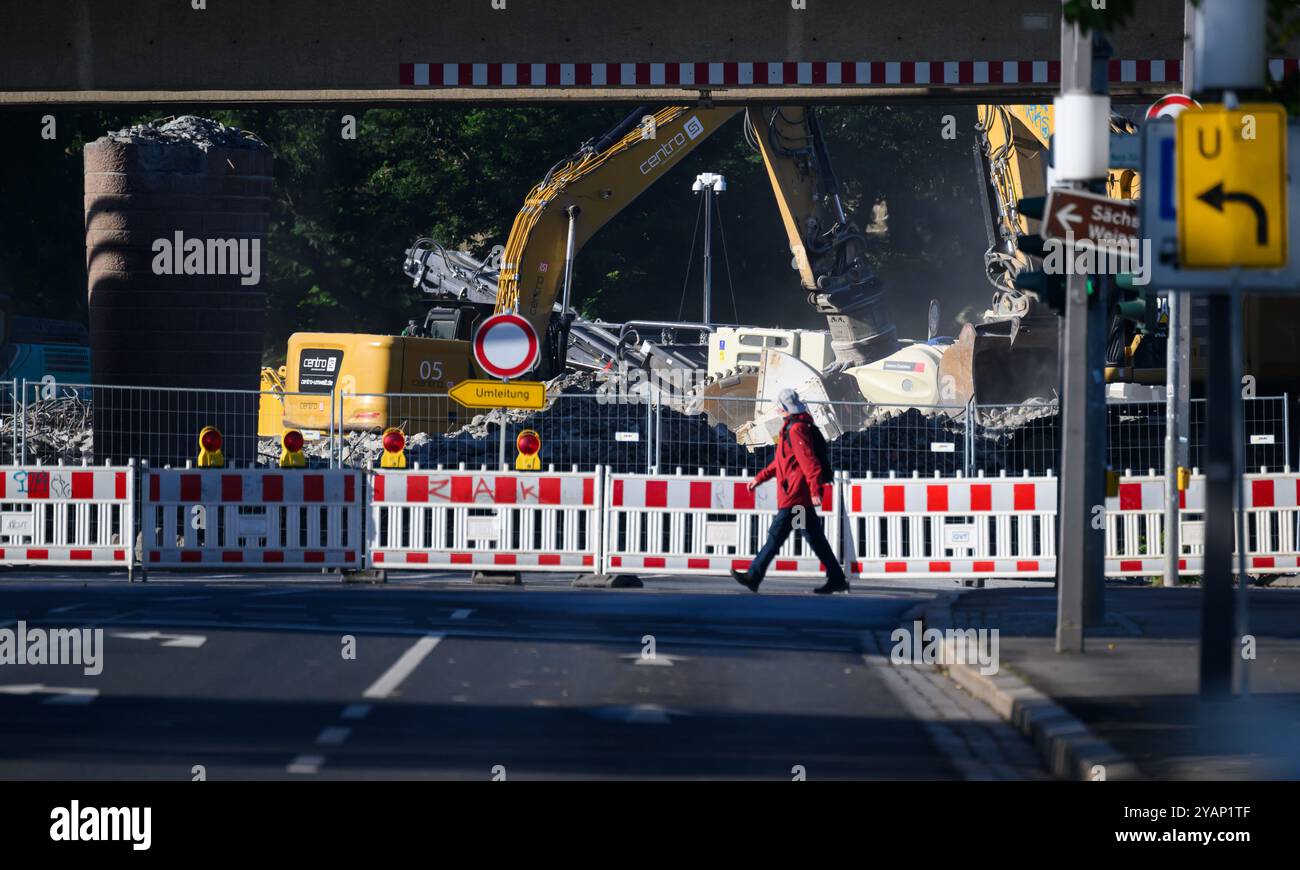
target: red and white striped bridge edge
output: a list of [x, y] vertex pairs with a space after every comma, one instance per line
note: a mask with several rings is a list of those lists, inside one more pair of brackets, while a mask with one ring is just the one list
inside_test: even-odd
[[241, 567], [249, 569], [360, 568], [364, 561], [362, 472], [355, 470], [284, 470], [278, 469], [180, 469], [146, 470], [141, 523], [144, 568]]
[[[408, 87], [508, 88], [513, 87], [658, 87], [881, 86], [1024, 84], [1052, 85], [1060, 82], [1060, 64], [1058, 59], [1033, 60], [935, 61], [683, 62], [583, 63], [457, 63], [415, 62], [399, 64], [399, 84]], [[1108, 65], [1109, 82], [1116, 84], [1166, 83], [1176, 88], [1181, 81], [1181, 62], [1177, 59], [1112, 59]], [[1276, 58], [1269, 61], [1269, 73], [1277, 81], [1300, 68], [1300, 59]]]
[[131, 547], [134, 526], [133, 493], [135, 467], [18, 466], [0, 469], [0, 564], [9, 565], [99, 567], [131, 570]]
[[499, 471], [431, 470], [375, 471], [369, 477], [370, 508], [367, 522], [368, 562], [372, 568], [421, 570], [556, 571], [595, 573], [600, 563], [602, 470], [595, 471], [526, 473]]
[[[766, 539], [771, 517], [776, 513], [776, 481], [767, 481], [752, 493], [746, 488], [750, 478], [628, 475], [610, 475], [605, 518], [605, 573], [655, 573], [725, 575], [732, 569], [745, 571]], [[824, 578], [826, 568], [808, 549], [799, 534], [792, 534], [769, 568], [769, 576]], [[821, 518], [826, 536], [838, 555], [841, 551], [838, 482], [823, 486]]]

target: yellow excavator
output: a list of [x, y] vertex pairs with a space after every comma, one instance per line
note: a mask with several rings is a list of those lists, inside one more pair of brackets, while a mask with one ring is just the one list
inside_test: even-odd
[[[351, 394], [341, 399], [343, 429], [372, 429], [395, 423], [381, 392], [444, 392], [455, 381], [473, 375], [469, 342], [475, 323], [489, 311], [516, 311], [530, 321], [548, 348], [541, 375], [556, 375], [568, 365], [599, 369], [631, 359], [634, 365], [706, 367], [683, 347], [664, 350], [644, 342], [635, 346], [603, 325], [579, 318], [568, 303], [574, 256], [598, 230], [724, 124], [744, 111], [746, 133], [762, 156], [791, 245], [794, 263], [809, 302], [828, 318], [829, 343], [810, 337], [803, 353], [791, 354], [779, 383], [830, 382], [830, 397], [930, 403], [937, 399], [937, 363], [942, 350], [917, 343], [901, 347], [884, 304], [884, 291], [866, 265], [866, 237], [845, 215], [814, 111], [802, 107], [736, 108], [671, 106], [651, 113], [640, 108], [616, 128], [555, 166], [529, 194], [505, 244], [484, 262], [421, 238], [407, 251], [405, 273], [434, 300], [424, 324], [411, 323], [403, 336], [297, 333], [290, 338], [286, 367], [263, 372], [263, 384], [273, 393], [263, 401], [262, 428], [270, 435], [283, 426], [326, 429], [334, 392]], [[438, 430], [454, 423], [459, 406], [422, 410], [420, 422]], [[741, 392], [753, 399], [763, 385], [750, 379]], [[772, 377], [763, 393], [776, 390], [778, 378]]]
[[[403, 270], [433, 301], [423, 325], [412, 321], [402, 336], [297, 333], [291, 337], [285, 369], [264, 372], [264, 385], [284, 393], [263, 400], [262, 434], [277, 434], [281, 426], [325, 429], [337, 395], [345, 431], [399, 425], [443, 432], [463, 411], [455, 402], [421, 403], [418, 420], [388, 405], [383, 392], [440, 393], [474, 372], [469, 343], [476, 322], [492, 311], [516, 311], [530, 321], [547, 346], [541, 376], [556, 375], [567, 368], [693, 368], [717, 373], [724, 361], [743, 362], [749, 348], [749, 365], [728, 369], [704, 388], [702, 410], [732, 427], [745, 444], [768, 443], [776, 415], [759, 418], [763, 407], [785, 386], [798, 388], [805, 398], [960, 408], [975, 394], [1008, 401], [1053, 394], [1056, 384], [1056, 316], [1013, 287], [1014, 272], [1025, 264], [1014, 248], [1015, 233], [1027, 231], [1027, 222], [1013, 210], [1015, 201], [1042, 188], [1041, 156], [1051, 132], [1050, 107], [987, 107], [981, 112], [995, 241], [989, 255], [989, 271], [998, 292], [983, 324], [967, 326], [958, 342], [934, 339], [934, 311], [930, 337], [913, 341], [899, 340], [885, 305], [884, 290], [867, 265], [865, 236], [845, 213], [816, 114], [811, 108], [788, 106], [754, 108], [669, 106], [652, 112], [640, 108], [609, 133], [558, 163], [528, 195], [506, 242], [483, 261], [419, 238], [407, 252]], [[742, 112], [745, 135], [762, 156], [806, 299], [827, 318], [827, 333], [687, 324], [710, 332], [704, 344], [641, 341], [639, 331], [585, 320], [570, 305], [574, 257], [596, 232], [715, 131]], [[833, 436], [857, 421], [822, 419], [818, 421]], [[676, 324], [654, 324], [666, 335]], [[1041, 361], [1026, 365], [1020, 355]]]

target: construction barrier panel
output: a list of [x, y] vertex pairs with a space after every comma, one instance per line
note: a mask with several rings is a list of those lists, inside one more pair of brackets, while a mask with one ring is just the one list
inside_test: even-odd
[[[777, 490], [775, 480], [766, 482], [751, 493], [747, 488], [750, 478], [722, 476], [658, 476], [634, 474], [613, 474], [608, 478], [605, 511], [605, 573], [728, 574], [731, 569], [746, 570], [764, 543], [776, 508]], [[768, 571], [768, 576], [825, 578], [825, 569], [796, 530], [785, 543]], [[825, 535], [838, 555], [842, 555], [838, 482], [824, 486], [821, 516]]]
[[[1112, 577], [1164, 575], [1164, 529], [1165, 479], [1157, 474], [1123, 477], [1116, 496], [1106, 499], [1106, 576]], [[1292, 473], [1245, 474], [1247, 573], [1258, 575], [1296, 573], [1300, 566], [1300, 475]], [[1179, 572], [1181, 576], [1199, 576], [1204, 570], [1205, 477], [1194, 473], [1185, 492], [1180, 493]], [[1240, 547], [1234, 522], [1234, 542]], [[1234, 559], [1233, 572], [1238, 571], [1238, 562]]]
[[0, 469], [0, 564], [11, 566], [69, 566], [125, 569], [131, 575], [133, 560], [135, 467], [16, 466]]
[[145, 469], [141, 515], [142, 557], [144, 569], [163, 568], [218, 567], [249, 570], [322, 568], [359, 569], [364, 563], [362, 472], [354, 470], [286, 470], [278, 469]]
[[846, 481], [847, 512], [853, 551], [852, 574], [865, 579], [926, 578], [1052, 578], [1056, 571], [1057, 479], [1051, 476], [1012, 478], [866, 478]]
[[601, 561], [601, 507], [602, 472], [523, 472], [518, 471], [414, 470], [375, 470], [369, 477], [368, 565], [377, 569], [595, 572]]

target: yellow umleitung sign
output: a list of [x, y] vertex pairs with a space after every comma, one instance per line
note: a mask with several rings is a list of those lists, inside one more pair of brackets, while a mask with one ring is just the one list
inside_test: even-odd
[[1186, 111], [1177, 116], [1177, 219], [1181, 267], [1221, 269], [1231, 267], [1279, 268], [1287, 265], [1287, 127], [1284, 107], [1276, 104], [1244, 104], [1230, 111], [1221, 105], [1205, 105], [1201, 111]]
[[459, 381], [448, 393], [450, 397], [466, 407], [481, 408], [508, 408], [541, 409], [545, 402], [545, 384], [538, 382], [528, 382], [514, 381], [506, 383], [498, 381], [480, 379]]

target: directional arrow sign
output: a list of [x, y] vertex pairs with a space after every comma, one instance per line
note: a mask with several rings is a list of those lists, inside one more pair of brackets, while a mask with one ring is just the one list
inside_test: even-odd
[[1229, 112], [1223, 105], [1207, 105], [1200, 111], [1183, 112], [1176, 118], [1178, 251], [1181, 268], [1223, 269], [1231, 267], [1277, 268], [1285, 266], [1288, 258], [1286, 120], [1284, 107], [1276, 104], [1244, 104]]
[[1085, 192], [1062, 190], [1052, 190], [1047, 198], [1041, 230], [1042, 237], [1066, 240], [1077, 245], [1113, 243], [1127, 245], [1135, 243], [1140, 235], [1137, 204]]
[[114, 637], [139, 640], [161, 640], [164, 647], [198, 648], [206, 643], [206, 637], [199, 635], [180, 635], [166, 634], [156, 631], [149, 632], [115, 633]]
[[465, 380], [457, 383], [448, 393], [450, 397], [466, 407], [483, 408], [509, 408], [542, 409], [545, 403], [545, 384], [538, 382], [514, 381], [507, 383], [489, 380]]

